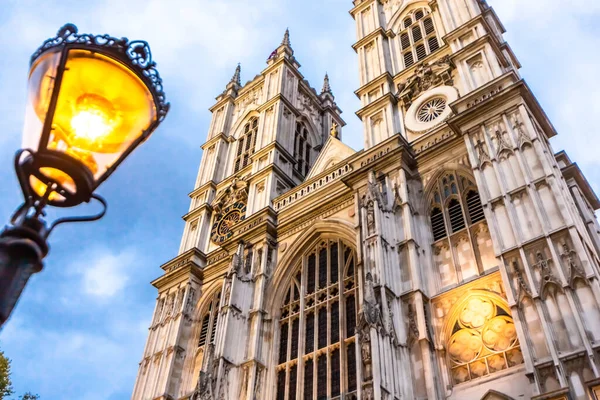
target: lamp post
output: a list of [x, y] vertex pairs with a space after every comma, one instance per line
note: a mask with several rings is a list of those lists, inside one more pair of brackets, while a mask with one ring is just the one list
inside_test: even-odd
[[[16, 153], [14, 165], [24, 198], [24, 203], [14, 214], [8, 227], [0, 233], [0, 328], [7, 320], [30, 276], [43, 268], [42, 260], [48, 253], [47, 238], [56, 226], [65, 223], [97, 220], [103, 217], [107, 206], [106, 201], [94, 192], [115, 170], [131, 152], [147, 139], [164, 119], [169, 109], [158, 72], [147, 43], [102, 35], [79, 34], [75, 25], [67, 24], [60, 29], [56, 37], [47, 40], [32, 56], [29, 76], [28, 97], [23, 139], [23, 148]], [[45, 206], [67, 208], [76, 206], [92, 200], [99, 202], [103, 208], [99, 215], [61, 218], [48, 225], [43, 220]]]

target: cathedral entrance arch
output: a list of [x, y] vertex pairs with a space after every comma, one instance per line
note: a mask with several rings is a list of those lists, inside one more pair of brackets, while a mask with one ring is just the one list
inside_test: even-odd
[[351, 242], [331, 233], [314, 233], [307, 242], [287, 264], [282, 264], [285, 269], [286, 283], [275, 286], [278, 300], [273, 306], [277, 321], [274, 325], [275, 346], [272, 361], [275, 389], [274, 398], [283, 400], [333, 398], [355, 394], [358, 390], [356, 329], [358, 308], [358, 294], [357, 253]]

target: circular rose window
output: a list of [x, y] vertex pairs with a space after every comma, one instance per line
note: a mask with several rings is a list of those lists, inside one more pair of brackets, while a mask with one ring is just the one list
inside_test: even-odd
[[428, 101], [419, 109], [417, 113], [417, 120], [423, 123], [428, 123], [440, 117], [445, 110], [447, 105], [446, 99], [441, 97], [437, 97]]
[[405, 114], [405, 122], [406, 128], [411, 132], [408, 136], [409, 141], [417, 137], [414, 135], [419, 135], [433, 129], [452, 115], [452, 110], [449, 105], [458, 99], [458, 92], [454, 87], [448, 86], [439, 86], [425, 92], [414, 101]]

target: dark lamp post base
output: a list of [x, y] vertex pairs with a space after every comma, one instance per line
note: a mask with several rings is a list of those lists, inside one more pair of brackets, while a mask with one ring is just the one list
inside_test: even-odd
[[0, 328], [9, 317], [31, 275], [42, 270], [42, 261], [49, 250], [44, 238], [45, 234], [45, 225], [38, 219], [27, 219], [19, 227], [10, 227], [0, 234]]

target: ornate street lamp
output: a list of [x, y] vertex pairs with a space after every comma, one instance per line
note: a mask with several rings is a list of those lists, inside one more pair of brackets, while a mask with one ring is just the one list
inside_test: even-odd
[[[22, 149], [16, 153], [15, 168], [24, 196], [24, 203], [13, 215], [10, 225], [0, 235], [0, 327], [7, 320], [30, 276], [42, 270], [42, 261], [48, 251], [47, 238], [57, 225], [69, 222], [93, 221], [102, 218], [106, 210], [106, 201], [93, 191], [108, 178], [130, 153], [149, 137], [165, 117], [169, 109], [163, 90], [162, 81], [151, 58], [151, 53], [147, 42], [115, 38], [105, 35], [79, 34], [75, 25], [68, 24], [60, 29], [56, 37], [48, 40], [33, 54], [30, 65], [28, 97]], [[73, 207], [94, 199], [103, 206], [103, 211], [95, 216], [60, 218], [48, 227], [42, 218], [46, 206]]]

